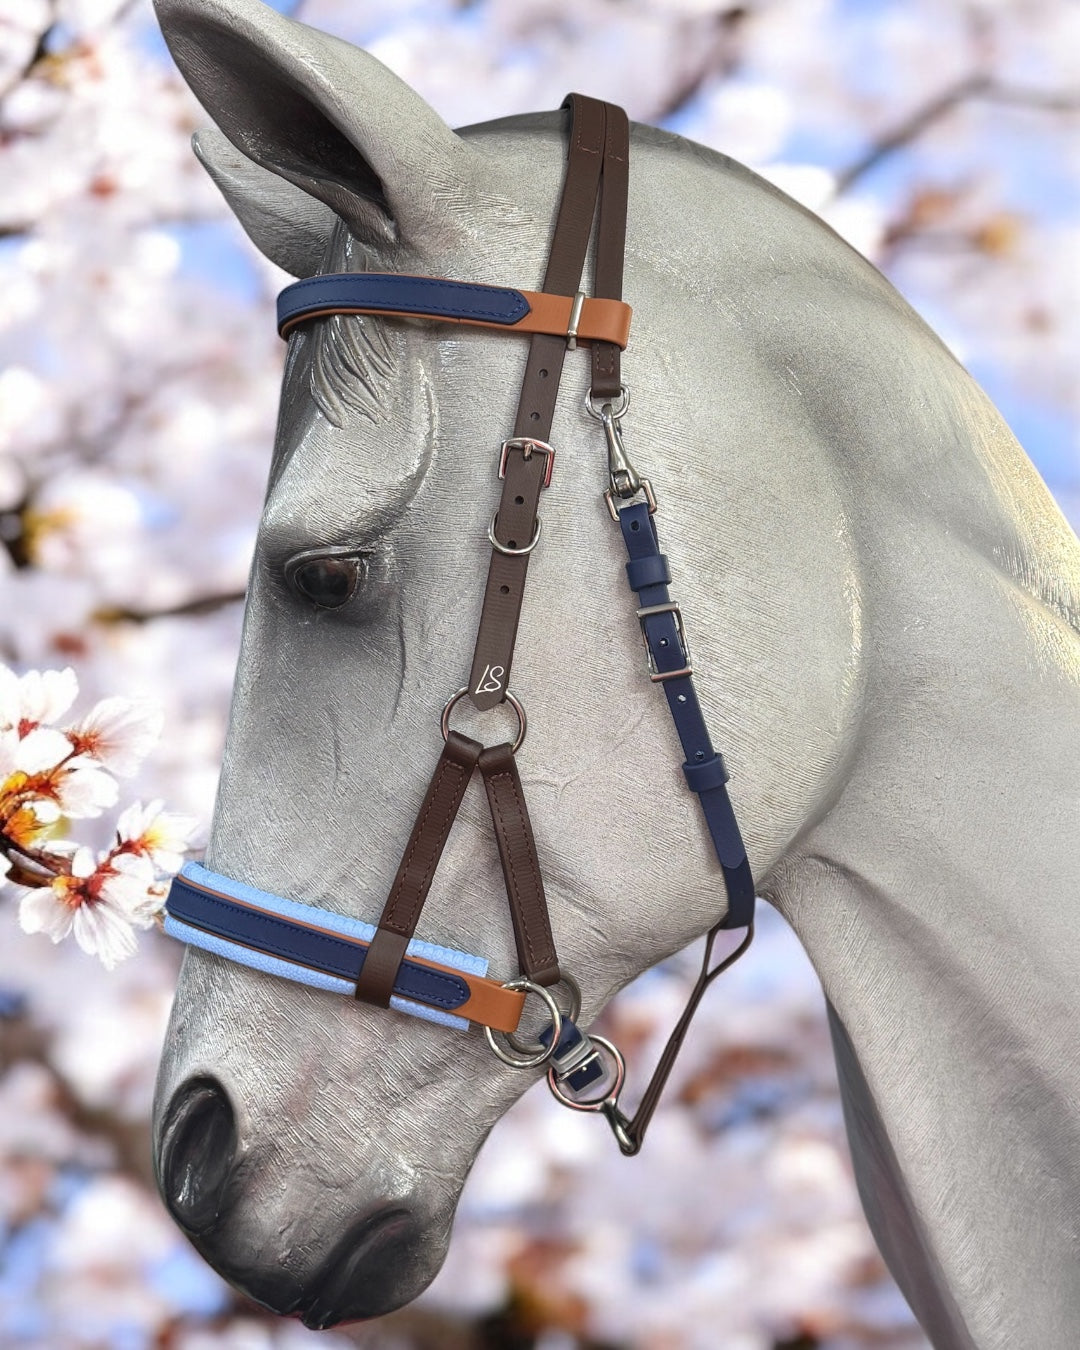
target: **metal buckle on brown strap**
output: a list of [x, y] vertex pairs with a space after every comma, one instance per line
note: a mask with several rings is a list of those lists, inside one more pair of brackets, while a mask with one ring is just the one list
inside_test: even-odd
[[537, 438], [528, 436], [515, 436], [504, 441], [501, 447], [498, 474], [500, 481], [506, 478], [509, 452], [514, 449], [521, 451], [523, 458], [527, 460], [535, 453], [540, 453], [546, 456], [545, 472], [541, 485], [543, 489], [549, 488], [552, 478], [556, 451], [550, 444]]

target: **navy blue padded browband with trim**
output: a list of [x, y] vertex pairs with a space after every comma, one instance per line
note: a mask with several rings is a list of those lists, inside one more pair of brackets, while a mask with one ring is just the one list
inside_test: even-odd
[[332, 308], [390, 312], [480, 321], [489, 324], [513, 325], [526, 316], [530, 307], [524, 295], [515, 289], [442, 279], [377, 273], [330, 274], [299, 281], [285, 288], [277, 298], [277, 316], [279, 332], [305, 316]]

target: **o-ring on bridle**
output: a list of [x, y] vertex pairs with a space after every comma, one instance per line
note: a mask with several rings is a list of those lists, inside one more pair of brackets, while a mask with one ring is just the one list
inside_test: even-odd
[[[711, 981], [745, 952], [753, 937], [754, 883], [727, 790], [724, 761], [711, 744], [694, 688], [692, 665], [679, 607], [669, 596], [670, 571], [655, 531], [656, 496], [627, 456], [620, 428], [630, 399], [621, 379], [621, 352], [628, 342], [631, 310], [621, 299], [628, 184], [629, 124], [622, 108], [571, 94], [568, 165], [542, 292], [533, 292], [434, 278], [372, 273], [323, 275], [289, 285], [278, 299], [281, 336], [309, 319], [336, 314], [403, 315], [532, 335], [513, 434], [502, 444], [498, 467], [502, 496], [486, 530], [492, 550], [470, 679], [447, 703], [442, 715], [444, 745], [377, 926], [263, 892], [192, 863], [174, 880], [167, 902], [166, 931], [183, 940], [251, 967], [458, 1027], [479, 1023], [498, 1058], [517, 1068], [548, 1066], [548, 1085], [564, 1105], [605, 1114], [624, 1154], [637, 1153], [698, 1003]], [[684, 776], [701, 805], [728, 891], [728, 912], [708, 934], [701, 973], [632, 1120], [618, 1107], [625, 1063], [615, 1045], [576, 1027], [581, 995], [558, 964], [537, 853], [515, 757], [527, 733], [525, 711], [507, 688], [530, 555], [540, 542], [539, 498], [551, 482], [555, 451], [548, 442], [565, 354], [582, 343], [591, 349], [592, 385], [585, 406], [602, 425], [608, 448], [607, 508], [623, 535], [651, 679], [662, 686], [685, 754]], [[418, 940], [413, 934], [469, 780], [478, 769], [486, 790], [507, 890], [521, 976], [502, 984], [486, 977], [487, 960]], [[449, 727], [454, 704], [466, 697], [481, 711], [507, 701], [519, 716], [515, 742], [486, 747]], [[515, 1037], [527, 993], [541, 998], [551, 1022], [531, 1047]], [[712, 950], [720, 930], [746, 927], [740, 944], [713, 967]], [[595, 295], [587, 298], [579, 287], [596, 214]], [[570, 991], [570, 1007], [563, 1011], [551, 990], [561, 982]]]

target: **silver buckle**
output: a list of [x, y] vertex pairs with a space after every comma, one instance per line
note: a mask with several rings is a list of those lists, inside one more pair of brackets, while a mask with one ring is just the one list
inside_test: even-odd
[[[650, 678], [653, 682], [663, 682], [676, 678], [693, 674], [692, 658], [683, 623], [680, 606], [673, 601], [661, 604], [639, 608], [637, 614], [648, 659]], [[669, 612], [674, 618], [677, 633], [685, 660], [683, 668], [662, 672], [658, 670], [655, 658], [649, 643], [644, 621], [649, 617]]]
[[505, 479], [509, 450], [518, 448], [522, 453], [524, 459], [528, 460], [535, 451], [547, 455], [542, 488], [546, 489], [550, 484], [552, 478], [555, 449], [547, 443], [536, 438], [523, 436], [509, 438], [502, 443], [500, 455], [498, 475], [499, 479]]
[[566, 332], [567, 344], [567, 349], [572, 351], [577, 349], [578, 344], [577, 339], [578, 327], [583, 306], [586, 296], [584, 292], [579, 290], [575, 294]]

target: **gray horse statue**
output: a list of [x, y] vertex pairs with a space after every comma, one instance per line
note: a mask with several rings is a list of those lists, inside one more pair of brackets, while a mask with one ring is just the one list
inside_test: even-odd
[[[998, 414], [962, 367], [874, 268], [812, 214], [736, 163], [673, 134], [632, 127], [625, 293], [635, 317], [623, 368], [634, 399], [625, 424], [635, 461], [656, 485], [664, 541], [689, 620], [701, 696], [726, 762], [758, 890], [796, 930], [823, 984], [861, 1200], [888, 1265], [937, 1350], [1074, 1350], [1080, 1323], [1080, 856], [1080, 545]], [[492, 459], [511, 426], [528, 343], [457, 325], [337, 315], [299, 326], [289, 340], [278, 432], [254, 564], [208, 865], [262, 890], [365, 920], [377, 919], [440, 745], [439, 709], [468, 672], [498, 487]], [[169, 1209], [209, 1262], [257, 1301], [317, 1328], [385, 1313], [416, 1297], [442, 1265], [461, 1188], [486, 1134], [538, 1074], [504, 1068], [482, 1040], [188, 950], [160, 1069], [154, 1124], [158, 1178]], [[565, 164], [566, 117], [553, 111], [454, 130], [373, 57], [249, 0], [156, 0], [175, 61], [217, 127], [196, 137], [196, 151], [259, 250], [294, 276], [377, 270], [540, 289]], [[633, 977], [703, 934], [725, 910], [725, 888], [679, 762], [664, 701], [647, 679], [618, 537], [602, 499], [605, 438], [584, 408], [589, 363], [568, 358], [551, 440], [561, 451], [521, 622], [514, 690], [532, 714], [520, 767], [537, 831], [558, 951], [584, 991], [583, 1026]], [[467, 797], [431, 894], [423, 929], [433, 941], [487, 955], [498, 980], [517, 971], [499, 867], [482, 796]], [[312, 559], [348, 581], [348, 603], [319, 607], [295, 580]], [[504, 727], [500, 711], [474, 715], [481, 740]]]

